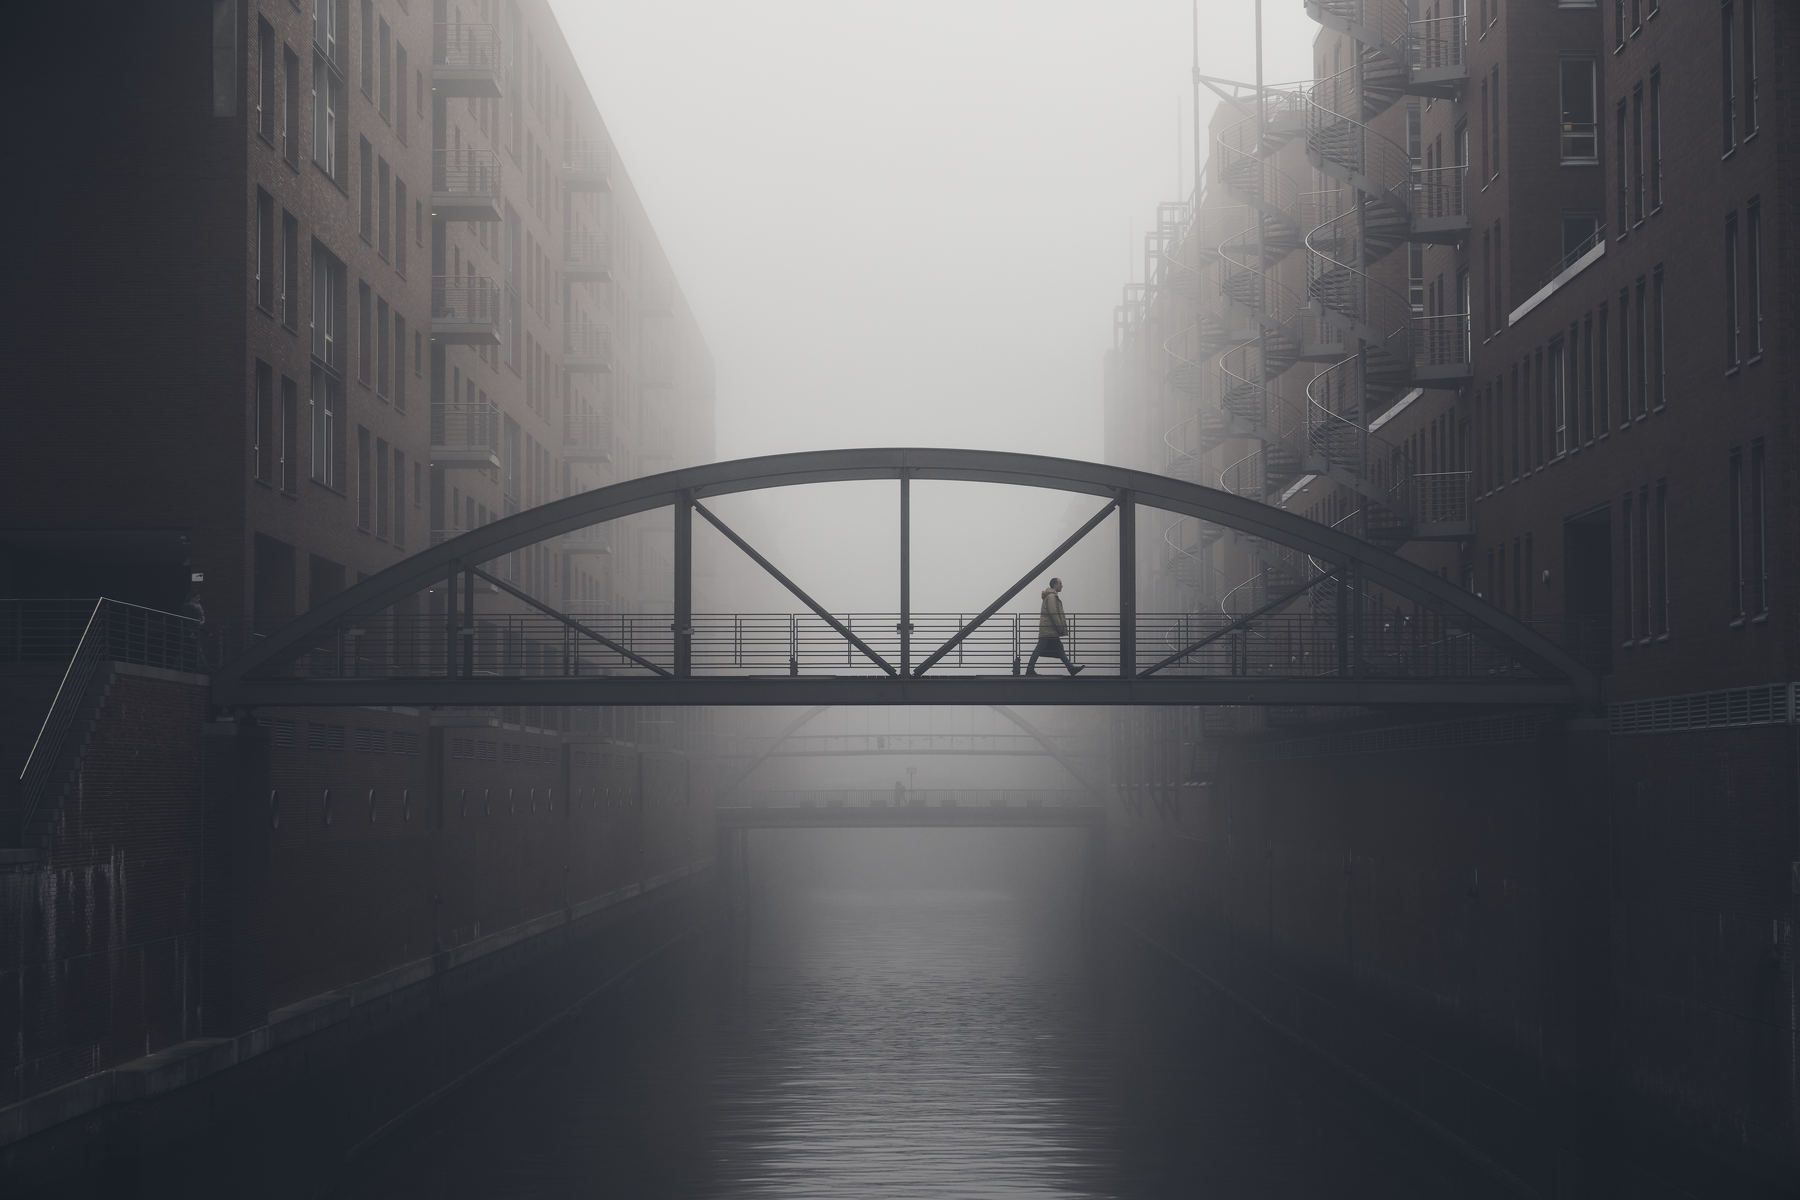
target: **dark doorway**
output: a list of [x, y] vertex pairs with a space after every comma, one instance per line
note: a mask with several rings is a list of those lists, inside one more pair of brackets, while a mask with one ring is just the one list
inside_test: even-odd
[[1603, 506], [1565, 521], [1563, 577], [1564, 583], [1564, 645], [1598, 673], [1605, 674], [1612, 670], [1613, 616], [1611, 516], [1609, 507]]

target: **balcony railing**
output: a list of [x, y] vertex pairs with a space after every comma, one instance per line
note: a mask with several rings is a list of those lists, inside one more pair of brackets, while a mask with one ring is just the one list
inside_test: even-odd
[[478, 344], [501, 344], [505, 315], [500, 290], [492, 280], [484, 277], [435, 276], [432, 285], [431, 327], [433, 336], [443, 341]]
[[611, 184], [612, 147], [609, 142], [572, 139], [565, 143], [562, 166], [565, 182], [577, 190], [596, 191], [609, 191]]
[[498, 153], [488, 149], [465, 148], [433, 151], [432, 210], [434, 216], [446, 220], [501, 220], [502, 172]]
[[593, 461], [609, 461], [612, 454], [613, 435], [610, 411], [582, 411], [571, 414], [565, 424], [563, 445], [565, 457], [576, 460]]
[[438, 402], [431, 406], [431, 451], [433, 465], [491, 467], [499, 465], [500, 417], [498, 408], [492, 401]]
[[611, 278], [612, 252], [610, 235], [602, 232], [575, 232], [567, 235], [564, 242], [563, 271], [572, 279], [595, 280], [607, 280]]
[[1472, 351], [1469, 313], [1451, 313], [1413, 317], [1414, 359], [1420, 379], [1440, 378], [1448, 374], [1457, 377], [1465, 376], [1471, 367]]
[[1414, 474], [1410, 478], [1412, 489], [1412, 518], [1414, 526], [1466, 525], [1470, 520], [1470, 490], [1471, 471], [1453, 471]]
[[613, 361], [611, 332], [609, 327], [582, 321], [569, 321], [565, 327], [565, 366], [571, 369], [611, 371]]
[[1462, 165], [1413, 170], [1414, 201], [1412, 208], [1414, 221], [1441, 222], [1467, 220], [1466, 193], [1467, 166]]
[[456, 22], [438, 22], [434, 27], [433, 58], [433, 84], [447, 95], [471, 97], [500, 97], [504, 65], [499, 28], [493, 25]]

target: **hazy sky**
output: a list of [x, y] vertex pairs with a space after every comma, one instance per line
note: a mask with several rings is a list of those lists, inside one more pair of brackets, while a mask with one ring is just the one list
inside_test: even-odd
[[[1179, 0], [551, 0], [717, 361], [720, 458], [794, 449], [897, 444], [1005, 448], [1099, 459], [1101, 360], [1111, 340], [1111, 314], [1158, 202], [1176, 196], [1177, 146], [1191, 146], [1190, 4]], [[947, 540], [944, 587], [924, 580], [920, 603], [961, 607], [961, 585], [1020, 573], [1077, 522], [1063, 498], [1037, 495], [995, 507], [987, 535]], [[1201, 0], [1201, 71], [1248, 78], [1253, 73], [1252, 0]], [[1299, 0], [1267, 0], [1268, 79], [1306, 76], [1315, 32]], [[745, 517], [809, 565], [847, 565], [812, 554], [817, 538], [797, 536], [790, 501], [750, 505]], [[821, 534], [840, 547], [857, 519], [877, 519], [860, 509], [836, 514], [850, 526]], [[919, 498], [949, 526], [962, 513], [954, 502]], [[885, 527], [870, 562], [890, 560]], [[1021, 544], [995, 563], [993, 548]]]

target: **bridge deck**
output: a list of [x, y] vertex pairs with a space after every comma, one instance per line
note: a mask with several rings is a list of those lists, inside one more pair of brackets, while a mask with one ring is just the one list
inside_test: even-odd
[[843, 828], [847, 829], [952, 828], [1096, 828], [1105, 822], [1105, 809], [1098, 805], [1015, 807], [929, 807], [903, 804], [885, 807], [788, 805], [768, 807], [732, 806], [716, 809], [721, 828]]

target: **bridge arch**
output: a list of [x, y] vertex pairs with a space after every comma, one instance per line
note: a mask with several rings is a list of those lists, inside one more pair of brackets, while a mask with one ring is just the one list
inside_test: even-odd
[[[864, 448], [787, 453], [694, 466], [608, 485], [512, 515], [424, 550], [332, 597], [254, 644], [214, 675], [214, 701], [229, 708], [275, 704], [894, 703], [1421, 703], [1448, 699], [1476, 703], [1594, 703], [1599, 689], [1592, 674], [1554, 642], [1451, 583], [1371, 543], [1272, 506], [1199, 484], [1106, 464], [1001, 451], [939, 448]], [[1124, 682], [1144, 683], [1168, 662], [1140, 667], [1135, 641], [1135, 508], [1146, 507], [1205, 521], [1291, 548], [1329, 570], [1413, 601], [1508, 661], [1513, 687], [1490, 686], [1485, 695], [1440, 687], [1349, 687], [1350, 679], [1313, 676], [1311, 688], [1242, 680], [1236, 687], [1190, 679], [1189, 686], [1121, 687], [1100, 677], [1051, 699], [990, 686], [966, 688], [959, 699], [943, 684], [975, 680], [922, 679], [937, 659], [897, 669], [848, 630], [704, 506], [707, 498], [810, 484], [870, 480], [897, 480], [904, 525], [909, 485], [918, 480], [994, 483], [1100, 497], [1107, 504], [1046, 562], [1053, 561], [1114, 510], [1120, 512], [1120, 671]], [[443, 677], [334, 678], [280, 673], [342, 629], [428, 588], [445, 584], [450, 605], [472, 571], [567, 626], [612, 645], [601, 633], [480, 571], [478, 565], [586, 527], [662, 508], [673, 509], [675, 536], [675, 654], [670, 663], [629, 655], [645, 677], [567, 683], [458, 677], [453, 639], [447, 635]], [[776, 692], [739, 685], [710, 696], [680, 684], [694, 675], [682, 652], [682, 638], [691, 635], [692, 517], [698, 512], [894, 678], [842, 677], [836, 689], [794, 683]], [[1034, 570], [975, 623], [983, 622], [1035, 577]], [[908, 626], [907, 575], [902, 568], [901, 626]], [[1267, 605], [1270, 612], [1303, 593]]]

